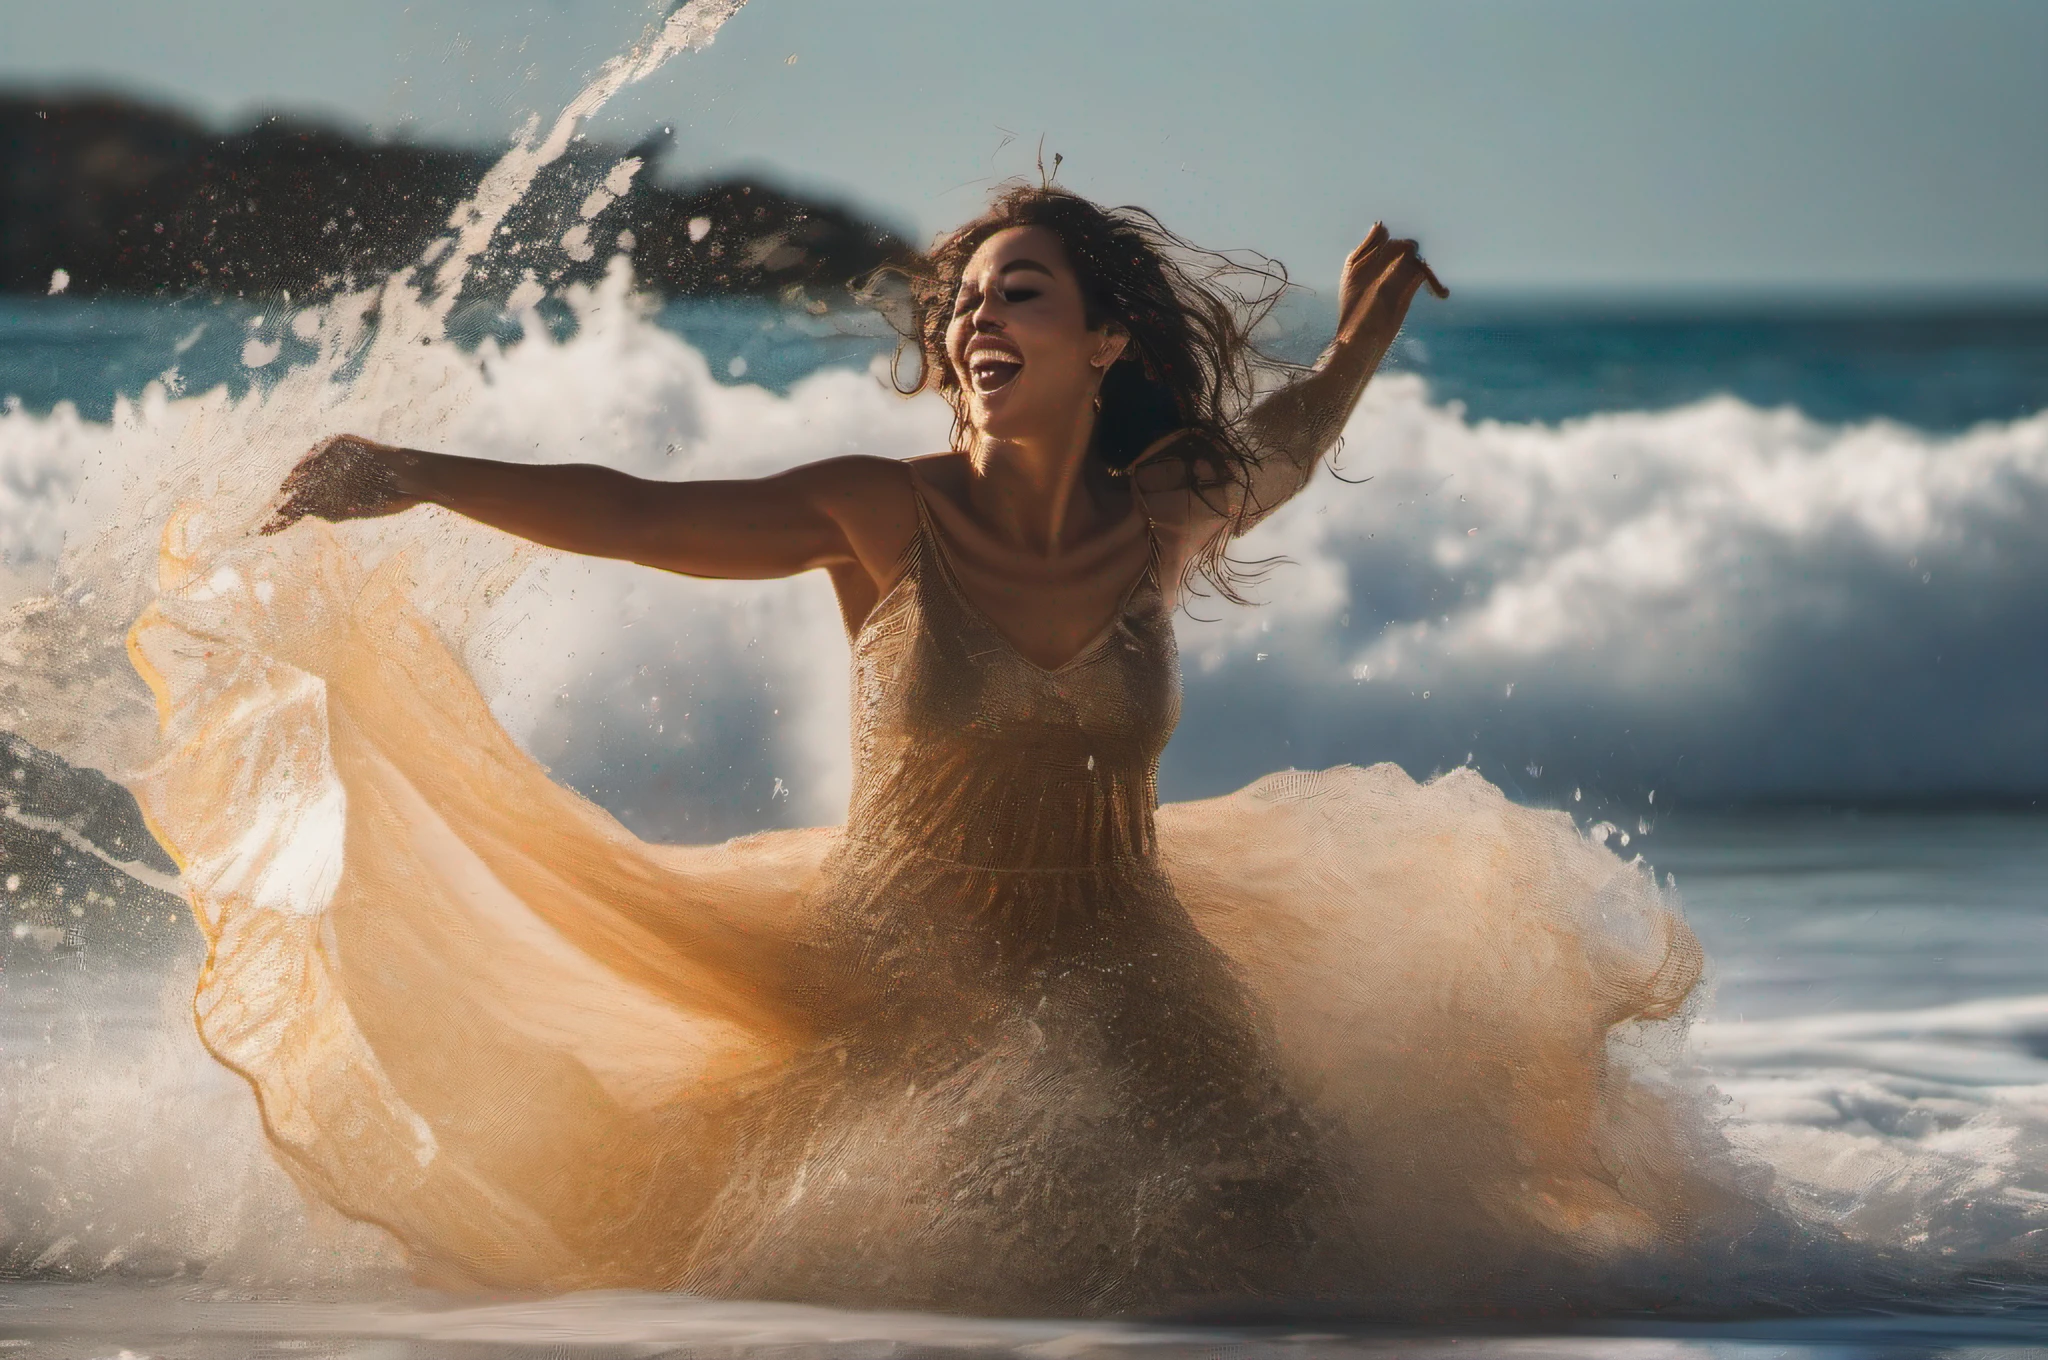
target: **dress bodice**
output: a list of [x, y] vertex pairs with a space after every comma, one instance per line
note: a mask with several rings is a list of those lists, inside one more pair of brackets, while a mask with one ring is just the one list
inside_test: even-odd
[[1108, 870], [1154, 859], [1157, 764], [1179, 714], [1175, 637], [1153, 555], [1100, 632], [1065, 663], [1050, 669], [1027, 659], [966, 596], [933, 522], [919, 501], [919, 527], [898, 581], [871, 613], [854, 640], [854, 788], [849, 810], [848, 837], [968, 868], [1015, 873], [1065, 873]]

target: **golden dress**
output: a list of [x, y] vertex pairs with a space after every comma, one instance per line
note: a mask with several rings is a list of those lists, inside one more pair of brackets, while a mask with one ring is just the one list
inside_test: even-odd
[[855, 782], [845, 827], [764, 833], [710, 846], [649, 845], [548, 776], [500, 727], [456, 657], [412, 607], [398, 567], [367, 573], [324, 526], [197, 561], [168, 533], [158, 600], [134, 627], [130, 651], [159, 696], [164, 755], [135, 787], [212, 944], [195, 1005], [202, 1040], [252, 1085], [277, 1154], [306, 1192], [396, 1235], [428, 1278], [516, 1288], [642, 1287], [847, 1304], [1018, 1313], [1108, 1313], [1247, 1299], [1336, 1298], [1538, 1254], [1596, 1258], [1676, 1240], [1698, 1209], [1678, 1114], [1656, 1072], [1616, 1050], [1615, 1028], [1675, 1014], [1701, 971], [1694, 939], [1646, 873], [1587, 840], [1563, 813], [1522, 809], [1469, 769], [1418, 784], [1392, 765], [1274, 774], [1227, 798], [1157, 807], [1154, 772], [1179, 708], [1169, 600], [1148, 568], [1094, 641], [1057, 669], [1027, 661], [968, 600], [923, 509], [902, 573], [853, 638]]

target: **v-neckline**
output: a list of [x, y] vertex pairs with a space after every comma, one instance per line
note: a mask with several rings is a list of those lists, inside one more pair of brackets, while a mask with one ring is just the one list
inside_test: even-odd
[[1027, 654], [968, 592], [955, 569], [941, 529], [926, 502], [924, 493], [913, 486], [912, 493], [917, 505], [919, 532], [928, 544], [948, 587], [962, 606], [997, 639], [1014, 659], [1038, 674], [1055, 678], [1081, 664], [1101, 650], [1127, 615], [1130, 605], [1147, 581], [1155, 576], [1157, 546], [1141, 505], [1134, 503], [1132, 518], [1139, 519], [1148, 540], [1147, 561], [1120, 595], [1110, 615], [1069, 658], [1053, 666], [1044, 665]]

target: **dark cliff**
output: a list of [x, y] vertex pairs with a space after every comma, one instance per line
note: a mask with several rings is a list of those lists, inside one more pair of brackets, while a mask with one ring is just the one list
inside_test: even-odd
[[[496, 157], [476, 150], [368, 140], [277, 115], [223, 136], [177, 113], [109, 97], [0, 95], [0, 291], [43, 293], [61, 268], [73, 293], [275, 295], [314, 297], [369, 283], [420, 258]], [[846, 210], [741, 179], [668, 186], [653, 179], [665, 141], [652, 139], [631, 149], [581, 143], [545, 171], [508, 222], [502, 245], [474, 276], [484, 291], [506, 292], [529, 268], [543, 284], [594, 279], [616, 252], [630, 255], [642, 286], [668, 296], [763, 295], [840, 302], [849, 284], [909, 250], [903, 238]], [[629, 154], [645, 162], [626, 193], [590, 221], [588, 258], [576, 259], [559, 245], [608, 171]]]

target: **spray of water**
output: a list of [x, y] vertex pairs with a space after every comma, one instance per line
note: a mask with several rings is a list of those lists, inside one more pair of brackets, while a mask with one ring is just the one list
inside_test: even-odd
[[[1671, 413], [1605, 416], [1560, 428], [1469, 423], [1404, 378], [1380, 384], [1352, 430], [1385, 495], [1320, 486], [1269, 528], [1300, 565], [1274, 605], [1198, 635], [1190, 726], [1217, 748], [1243, 715], [1229, 677], [1254, 670], [1267, 707], [1283, 669], [1297, 715], [1329, 748], [1296, 753], [1308, 765], [1384, 750], [1426, 700], [1442, 708], [1467, 676], [1508, 710], [1538, 701], [1560, 655], [1587, 672], [1555, 702], [1606, 705], [1670, 692], [1675, 676], [1736, 696], [1759, 675], [1798, 672], [1739, 650], [1644, 645], [1690, 599], [1731, 637], [1758, 638], [1765, 620], [1816, 657], [1923, 633], [1899, 620], [1959, 612], [1952, 600], [1993, 601], [2016, 639], [2039, 614], [2037, 509], [2048, 491], [2048, 425], [2040, 416], [1941, 439], [1881, 424], [1841, 430], [1725, 400]], [[156, 714], [120, 643], [153, 588], [158, 533], [180, 504], [206, 507], [186, 522], [188, 553], [241, 549], [293, 458], [334, 430], [509, 459], [583, 458], [654, 476], [747, 474], [833, 453], [940, 447], [943, 412], [892, 398], [861, 374], [821, 373], [783, 397], [713, 381], [700, 354], [648, 322], [621, 266], [598, 287], [570, 291], [574, 337], [555, 340], [529, 312], [526, 342], [466, 350], [446, 339], [450, 311], [516, 205], [606, 99], [679, 53], [700, 49], [739, 5], [691, 3], [606, 67], [550, 125], [530, 125], [413, 271], [299, 314], [291, 328], [315, 353], [241, 397], [155, 386], [105, 423], [0, 412], [0, 534], [14, 607], [0, 640], [0, 724], [96, 769], [135, 772], [153, 757]], [[599, 792], [618, 768], [619, 807], [643, 832], [698, 841], [751, 824], [835, 820], [844, 785], [844, 695], [836, 615], [817, 583], [693, 585], [606, 564], [550, 560], [435, 511], [346, 529], [351, 550], [372, 561], [401, 552], [420, 607], [463, 651], [510, 728], [562, 775]], [[331, 1222], [305, 1206], [265, 1149], [244, 1088], [197, 1049], [187, 1011], [198, 951], [190, 929], [142, 970], [87, 961], [28, 1008], [19, 977], [10, 980], [4, 1129], [13, 1158], [0, 1172], [0, 1255], [8, 1269], [61, 1274], [207, 1272], [234, 1281], [362, 1280], [396, 1261], [374, 1232]], [[1709, 1033], [1708, 1056], [1736, 1060], [1767, 1039], [1789, 1049], [1770, 1063], [1798, 1078], [1753, 1085], [1738, 1136], [1830, 1220], [1873, 1240], [2026, 1258], [2042, 1221], [2040, 1071], [2020, 1064], [1995, 1087], [1929, 1102], [1920, 1065], [1886, 1086], [1870, 1077], [1896, 1037], [1868, 1020], [1869, 1033], [1820, 1035], [1847, 1057], [1816, 1071], [1805, 1031]], [[1409, 613], [1430, 624], [1347, 641], [1333, 625], [1401, 582], [1403, 563], [1463, 574], [1472, 600]], [[590, 226], [638, 170], [628, 158], [590, 187], [583, 222]], [[760, 787], [737, 825], [699, 793], [752, 780]], [[2037, 1014], [1973, 1022], [2034, 1035]], [[1476, 488], [1471, 504], [1432, 491], [1454, 476]], [[649, 750], [664, 751], [689, 773], [648, 772]], [[1760, 581], [1725, 571], [1731, 553]]]
[[[563, 156], [585, 121], [619, 91], [682, 53], [704, 49], [745, 0], [690, 0], [597, 74], [539, 136], [531, 122], [412, 270], [296, 314], [289, 327], [315, 354], [238, 398], [225, 389], [182, 397], [175, 379], [154, 384], [101, 427], [62, 409], [46, 421], [6, 410], [8, 461], [36, 471], [4, 480], [27, 513], [11, 516], [1, 596], [15, 602], [0, 633], [0, 724], [77, 764], [119, 774], [144, 769], [154, 753], [155, 712], [124, 654], [125, 630], [154, 593], [158, 535], [175, 518], [196, 561], [243, 546], [288, 465], [318, 438], [341, 428], [414, 445], [455, 433], [477, 397], [507, 375], [508, 357], [494, 343], [475, 353], [447, 341], [446, 322], [472, 270], [542, 169]], [[16, 1275], [159, 1277], [199, 1273], [251, 1285], [310, 1286], [389, 1278], [398, 1258], [381, 1235], [302, 1200], [269, 1154], [243, 1084], [204, 1055], [191, 1030], [190, 1001], [200, 946], [162, 870], [115, 859], [72, 824], [8, 805], [11, 821], [57, 846], [52, 873], [25, 890], [49, 901], [26, 904], [12, 964], [0, 981], [0, 1057], [6, 1065], [0, 1132], [12, 1152], [0, 1165], [0, 1271]], [[450, 525], [427, 535], [390, 524], [363, 527], [355, 543], [371, 561], [405, 550], [424, 609], [455, 638], [473, 639], [486, 612], [531, 563], [510, 541]], [[568, 302], [589, 320], [605, 309], [633, 315], [622, 268], [600, 290], [574, 289]], [[615, 164], [583, 204], [586, 224], [625, 190], [639, 163]], [[666, 446], [688, 443], [692, 412], [683, 406]], [[533, 291], [514, 299], [537, 336]], [[244, 362], [261, 367], [276, 356], [258, 347]], [[37, 909], [63, 926], [30, 922]]]

